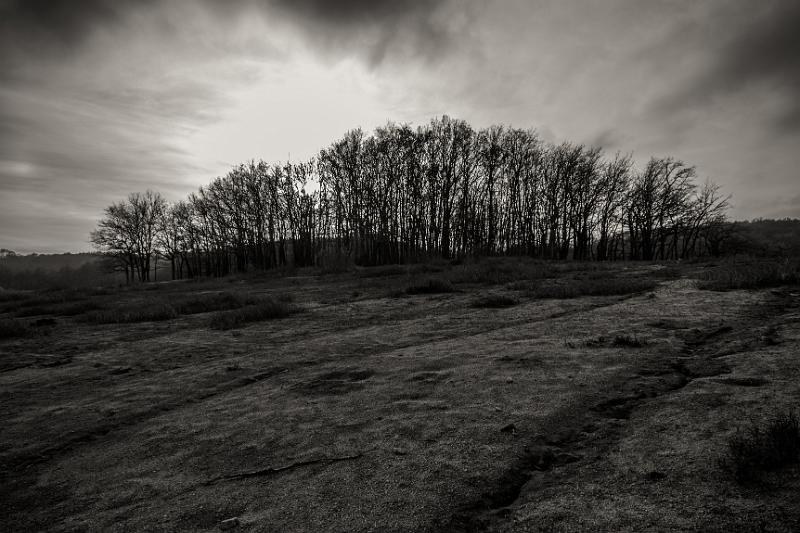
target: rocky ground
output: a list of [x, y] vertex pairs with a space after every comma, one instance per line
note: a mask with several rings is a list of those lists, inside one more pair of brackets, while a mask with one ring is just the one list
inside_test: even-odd
[[[27, 317], [31, 334], [0, 340], [0, 529], [7, 531], [244, 531], [800, 531], [800, 468], [794, 465], [768, 472], [745, 484], [735, 480], [725, 462], [729, 438], [743, 428], [800, 405], [800, 295], [795, 288], [717, 292], [697, 289], [695, 266], [665, 275], [661, 266], [627, 264], [585, 273], [566, 268], [547, 273], [548, 283], [570, 283], [572, 279], [650, 279], [654, 288], [622, 294], [547, 298], [505, 275], [497, 277], [405, 270], [289, 276], [219, 282], [158, 284], [153, 290], [134, 289], [92, 294], [96, 306], [138, 306], [223, 291], [291, 298], [295, 313], [280, 319], [257, 321], [232, 329], [214, 330], [215, 313], [182, 314], [168, 319], [106, 325], [55, 312]], [[452, 292], [415, 293], [405, 289], [428, 275], [453, 277]], [[13, 317], [24, 300], [8, 300], [2, 312]]]

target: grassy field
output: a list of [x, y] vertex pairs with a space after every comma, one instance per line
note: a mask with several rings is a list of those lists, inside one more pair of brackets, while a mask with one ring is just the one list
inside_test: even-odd
[[775, 266], [546, 263], [505, 259], [374, 268], [327, 274], [304, 271], [282, 276], [167, 283], [119, 289], [0, 293], [0, 531], [210, 531], [368, 531], [800, 531], [797, 409], [800, 404], [800, 299], [796, 266]]

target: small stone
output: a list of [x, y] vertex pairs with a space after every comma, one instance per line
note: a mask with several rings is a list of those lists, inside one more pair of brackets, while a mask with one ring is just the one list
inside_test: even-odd
[[237, 517], [233, 517], [222, 521], [219, 525], [219, 530], [225, 531], [233, 529], [239, 526], [240, 522]]
[[507, 433], [512, 433], [512, 434], [516, 432], [516, 428], [515, 424], [511, 423], [507, 425], [500, 429], [500, 432]]
[[507, 384], [508, 383], [513, 383], [513, 378], [509, 377], [506, 379]]

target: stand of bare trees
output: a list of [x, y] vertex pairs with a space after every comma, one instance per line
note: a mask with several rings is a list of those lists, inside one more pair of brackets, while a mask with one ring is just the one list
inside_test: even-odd
[[607, 260], [653, 260], [686, 258], [709, 251], [727, 211], [727, 199], [711, 182], [698, 186], [695, 169], [673, 158], [652, 158], [642, 170], [635, 170], [629, 155], [605, 156], [600, 148], [566, 143], [551, 145], [542, 141], [535, 131], [494, 126], [477, 132], [465, 122], [444, 117], [420, 128], [389, 124], [368, 135], [359, 129], [348, 132], [308, 163], [268, 164], [259, 160], [240, 165], [183, 201], [169, 206], [158, 193], [135, 194], [108, 209], [90, 240], [100, 249], [112, 256], [131, 279], [150, 280], [151, 262], [161, 257], [169, 262], [172, 277], [217, 276], [254, 269], [267, 269], [289, 264], [307, 266], [342, 260], [361, 265], [378, 265], [445, 257], [524, 255], [546, 259]]

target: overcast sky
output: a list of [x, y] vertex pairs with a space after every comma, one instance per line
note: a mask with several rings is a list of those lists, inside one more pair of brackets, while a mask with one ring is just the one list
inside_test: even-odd
[[26, 252], [89, 251], [88, 236], [106, 206], [134, 191], [155, 190], [176, 201], [238, 163], [254, 158], [270, 161], [306, 159], [354, 126], [370, 131], [388, 121], [420, 125], [443, 113], [481, 127], [496, 123], [537, 129], [546, 140], [599, 144], [610, 152], [632, 152], [641, 163], [652, 155], [679, 157], [733, 196], [732, 218], [800, 217], [800, 2], [793, 0], [348, 0], [173, 0], [0, 0], [0, 247]]

